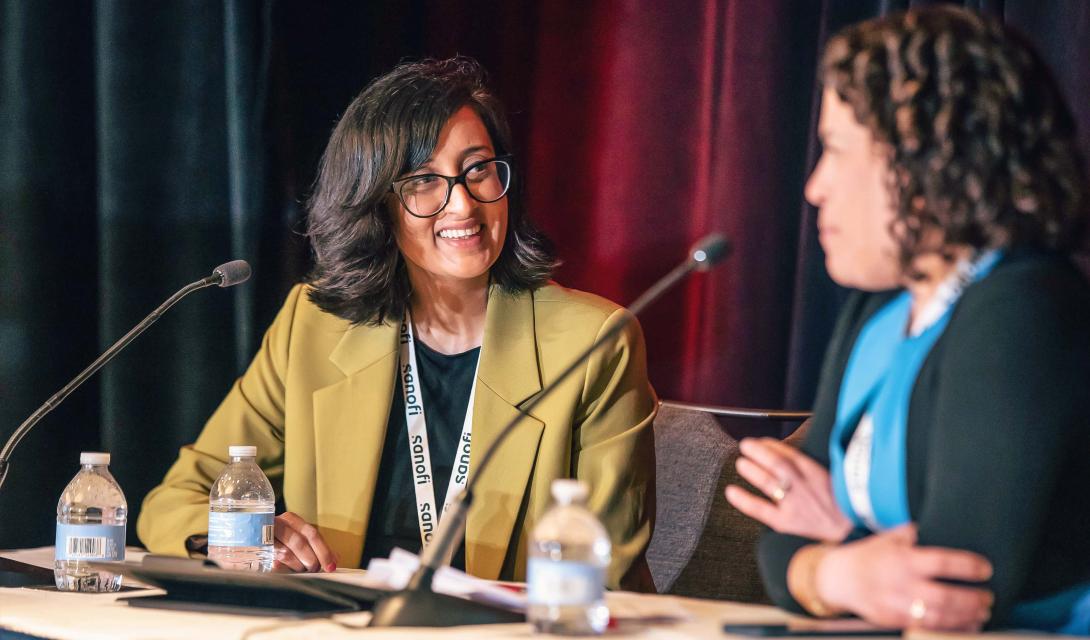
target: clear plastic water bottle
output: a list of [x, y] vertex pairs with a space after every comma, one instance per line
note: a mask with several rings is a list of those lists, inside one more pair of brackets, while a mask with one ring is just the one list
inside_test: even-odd
[[256, 462], [256, 446], [230, 446], [228, 452], [230, 460], [212, 487], [210, 495], [208, 557], [226, 569], [266, 572], [271, 570], [273, 562], [275, 496], [271, 484]]
[[122, 561], [125, 557], [127, 502], [120, 487], [109, 471], [110, 453], [84, 452], [80, 456], [81, 469], [64, 489], [57, 505], [57, 517], [54, 572], [57, 589], [65, 591], [98, 592], [111, 592], [120, 590], [122, 576], [106, 571], [94, 570], [87, 565], [88, 561]]
[[554, 480], [551, 490], [555, 504], [535, 527], [531, 538], [528, 563], [528, 619], [537, 632], [567, 635], [593, 635], [603, 633], [609, 621], [609, 612], [604, 600], [604, 582], [611, 555], [611, 544], [605, 528], [585, 505], [588, 493], [586, 485], [576, 480]]

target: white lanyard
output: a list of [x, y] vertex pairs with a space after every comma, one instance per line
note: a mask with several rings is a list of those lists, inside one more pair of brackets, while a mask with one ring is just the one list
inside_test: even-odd
[[418, 517], [422, 547], [429, 543], [441, 517], [458, 494], [464, 490], [468, 480], [472, 434], [472, 421], [479, 357], [472, 381], [470, 394], [462, 431], [452, 468], [442, 512], [436, 513], [434, 486], [422, 392], [410, 313], [407, 308], [400, 330], [400, 346], [399, 375], [401, 380]]

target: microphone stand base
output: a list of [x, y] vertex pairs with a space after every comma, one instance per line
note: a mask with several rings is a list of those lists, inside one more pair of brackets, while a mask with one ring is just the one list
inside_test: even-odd
[[490, 624], [521, 623], [526, 621], [525, 615], [505, 609], [435, 592], [428, 589], [421, 590], [402, 590], [384, 597], [375, 604], [369, 627], [441, 627]]

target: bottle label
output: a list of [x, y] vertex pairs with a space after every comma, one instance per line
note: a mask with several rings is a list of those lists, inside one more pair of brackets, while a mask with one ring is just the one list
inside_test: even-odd
[[528, 564], [528, 597], [530, 604], [535, 604], [555, 606], [584, 605], [600, 601], [604, 596], [604, 588], [605, 572], [604, 568], [574, 561], [554, 561], [544, 558], [530, 558]]
[[125, 560], [125, 549], [126, 527], [122, 525], [80, 524], [64, 524], [58, 523], [56, 528], [55, 547], [55, 560], [120, 561]]
[[274, 541], [274, 515], [270, 513], [228, 512], [209, 512], [209, 546], [251, 547], [272, 545]]

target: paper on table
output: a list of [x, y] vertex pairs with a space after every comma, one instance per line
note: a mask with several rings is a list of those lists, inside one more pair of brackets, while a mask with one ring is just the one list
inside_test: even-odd
[[[496, 605], [519, 612], [525, 612], [527, 604], [526, 594], [521, 591], [514, 591], [498, 583], [471, 576], [462, 571], [449, 567], [443, 567], [436, 573], [433, 585], [434, 591], [476, 601]], [[388, 559], [372, 559], [368, 565], [365, 585], [395, 590], [404, 588], [419, 565], [419, 558], [415, 554], [396, 547]]]
[[[495, 605], [525, 613], [527, 606], [527, 597], [524, 586], [512, 590], [512, 583], [500, 583], [471, 576], [462, 571], [449, 567], [443, 567], [437, 573], [433, 584], [435, 591]], [[649, 599], [643, 594], [614, 592], [609, 595], [610, 618], [616, 621], [663, 622], [674, 622], [690, 620], [694, 616], [674, 598]], [[400, 590], [406, 586], [412, 574], [419, 565], [419, 558], [413, 553], [398, 548], [393, 550], [389, 559], [374, 559], [368, 564], [367, 575], [368, 586]]]

